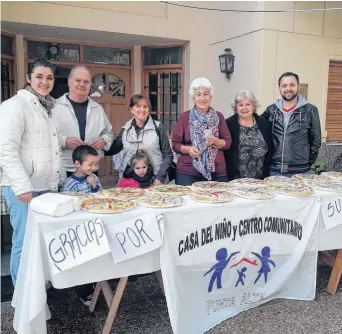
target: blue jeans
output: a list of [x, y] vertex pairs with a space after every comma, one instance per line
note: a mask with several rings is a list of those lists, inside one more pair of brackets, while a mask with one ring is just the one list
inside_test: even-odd
[[[179, 185], [190, 186], [195, 182], [202, 181], [209, 181], [202, 176], [191, 175], [187, 175], [183, 174], [176, 172], [175, 184]], [[212, 181], [227, 182], [228, 182], [228, 176], [216, 176], [215, 173], [212, 173]]]
[[282, 173], [278, 172], [270, 171], [270, 176], [283, 176], [287, 177], [292, 178], [293, 174], [294, 175], [299, 173]]
[[[13, 285], [15, 286], [16, 281], [19, 268], [21, 255], [24, 239], [26, 227], [27, 216], [28, 208], [28, 204], [20, 201], [16, 196], [13, 191], [11, 187], [2, 187], [2, 195], [5, 199], [8, 210], [10, 217], [11, 224], [13, 228], [12, 243], [11, 255], [10, 264], [10, 268]], [[33, 192], [35, 193], [31, 194], [35, 197], [42, 193]]]

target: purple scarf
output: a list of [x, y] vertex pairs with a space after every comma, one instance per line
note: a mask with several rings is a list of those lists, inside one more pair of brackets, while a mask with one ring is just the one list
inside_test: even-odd
[[211, 173], [215, 172], [215, 161], [218, 151], [217, 147], [212, 147], [207, 145], [205, 133], [206, 129], [210, 130], [214, 136], [218, 138], [219, 134], [219, 119], [217, 113], [213, 108], [209, 107], [208, 112], [204, 113], [199, 112], [195, 106], [191, 110], [189, 116], [190, 134], [192, 145], [198, 149], [200, 153], [200, 157], [192, 160], [193, 162], [193, 167], [199, 172], [208, 180], [211, 180]]

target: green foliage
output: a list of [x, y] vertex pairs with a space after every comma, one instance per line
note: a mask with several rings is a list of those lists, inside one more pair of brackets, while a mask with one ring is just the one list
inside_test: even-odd
[[313, 174], [321, 174], [325, 169], [326, 165], [324, 159], [320, 157], [321, 158], [317, 158], [315, 162], [312, 165], [310, 169], [310, 173]]

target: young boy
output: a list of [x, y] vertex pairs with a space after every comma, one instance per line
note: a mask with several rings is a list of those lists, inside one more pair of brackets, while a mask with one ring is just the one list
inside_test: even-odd
[[[66, 191], [88, 193], [92, 193], [97, 192], [102, 189], [102, 187], [98, 178], [94, 173], [99, 169], [99, 165], [100, 157], [97, 151], [88, 145], [80, 145], [72, 152], [72, 158], [76, 168], [76, 170], [66, 181], [63, 186], [62, 191]], [[85, 285], [76, 286], [75, 289], [78, 296], [84, 305], [89, 306], [91, 301], [92, 295], [94, 288], [94, 284], [83, 284]]]
[[76, 170], [66, 181], [63, 186], [62, 191], [66, 191], [88, 193], [92, 193], [97, 192], [102, 189], [102, 187], [98, 178], [94, 173], [99, 169], [99, 165], [100, 157], [97, 151], [91, 147], [87, 145], [80, 145], [74, 150], [72, 154], [72, 158], [76, 168]]

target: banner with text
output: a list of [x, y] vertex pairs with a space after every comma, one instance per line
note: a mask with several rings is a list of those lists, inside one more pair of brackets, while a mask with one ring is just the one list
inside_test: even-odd
[[[164, 242], [161, 251], [161, 266], [170, 319], [174, 333], [203, 333], [224, 320], [246, 310], [276, 298], [311, 300], [315, 297], [318, 240], [317, 236], [320, 199], [311, 197], [305, 198], [290, 198], [280, 202], [275, 200], [254, 202], [246, 201], [244, 205], [231, 202], [223, 206], [182, 211], [164, 212], [165, 223]], [[172, 225], [168, 222], [178, 222]]]
[[163, 220], [163, 216], [156, 212], [150, 212], [128, 220], [119, 224], [108, 226], [106, 226], [106, 232], [112, 255], [115, 263], [118, 263], [147, 253], [161, 247], [162, 241], [162, 233], [163, 225], [159, 226], [158, 222]]
[[325, 194], [324, 198], [322, 195], [321, 200], [322, 204], [321, 205], [321, 210], [323, 218], [324, 223], [326, 230], [329, 230], [337, 226], [342, 225], [342, 193], [335, 193], [331, 194]]
[[44, 235], [50, 266], [55, 274], [86, 262], [110, 252], [110, 250], [107, 239], [101, 219], [96, 217], [78, 224], [49, 233]]

